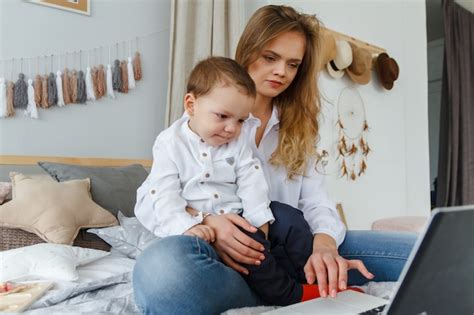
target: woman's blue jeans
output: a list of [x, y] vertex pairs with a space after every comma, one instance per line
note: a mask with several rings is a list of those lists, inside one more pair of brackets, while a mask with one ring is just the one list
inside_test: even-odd
[[[247, 285], [244, 279], [235, 271], [222, 263], [212, 246], [198, 238], [187, 236], [172, 236], [154, 242], [138, 257], [134, 270], [133, 280], [135, 300], [140, 310], [146, 314], [218, 314], [232, 308], [262, 305], [261, 301]], [[416, 240], [416, 234], [375, 231], [348, 231], [345, 240], [339, 248], [340, 255], [348, 259], [361, 259], [369, 270], [375, 275], [374, 281], [396, 281], [399, 276]], [[359, 285], [368, 281], [357, 271], [351, 270], [349, 274], [348, 285]]]

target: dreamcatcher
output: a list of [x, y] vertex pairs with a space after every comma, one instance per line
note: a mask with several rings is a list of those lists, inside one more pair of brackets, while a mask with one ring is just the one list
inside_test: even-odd
[[355, 180], [366, 172], [367, 166], [367, 157], [371, 150], [367, 141], [367, 135], [369, 128], [367, 121], [364, 103], [361, 96], [357, 90], [353, 88], [345, 88], [340, 94], [338, 103], [337, 112], [338, 116], [337, 125], [339, 129], [339, 133], [337, 149], [338, 160], [340, 160], [340, 176], [348, 179]]

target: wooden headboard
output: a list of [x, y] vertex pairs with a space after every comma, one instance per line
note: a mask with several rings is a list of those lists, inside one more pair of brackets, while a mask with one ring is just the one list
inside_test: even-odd
[[132, 164], [140, 164], [147, 168], [151, 168], [152, 164], [152, 160], [144, 159], [127, 159], [105, 158], [74, 157], [63, 157], [41, 156], [31, 156], [9, 155], [0, 155], [0, 165], [37, 165], [37, 161], [43, 161], [59, 163], [79, 165], [86, 166], [109, 166], [113, 167], [124, 166]]

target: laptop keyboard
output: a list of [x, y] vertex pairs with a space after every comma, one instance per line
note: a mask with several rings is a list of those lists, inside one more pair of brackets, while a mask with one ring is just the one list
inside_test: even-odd
[[367, 315], [378, 314], [382, 314], [383, 311], [386, 305], [382, 305], [382, 306], [377, 307], [367, 311], [360, 313], [359, 314]]

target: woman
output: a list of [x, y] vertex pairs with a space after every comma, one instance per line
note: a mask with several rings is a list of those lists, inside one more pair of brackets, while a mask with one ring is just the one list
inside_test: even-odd
[[[304, 266], [304, 278], [309, 283], [318, 282], [321, 296], [335, 296], [338, 289], [345, 289], [348, 285], [365, 283], [369, 279], [376, 281], [396, 281], [416, 239], [413, 235], [363, 231], [345, 233], [345, 229], [332, 202], [326, 196], [322, 176], [315, 171], [315, 163], [317, 156], [315, 145], [318, 135], [317, 119], [320, 109], [316, 75], [320, 65], [317, 52], [320, 41], [319, 22], [314, 16], [298, 13], [291, 7], [268, 5], [257, 10], [248, 22], [237, 47], [236, 60], [247, 69], [257, 88], [257, 98], [253, 115], [261, 121], [260, 127], [245, 132], [252, 138], [254, 154], [261, 160], [270, 189], [271, 199], [282, 203], [272, 203], [272, 210], [276, 213], [287, 211], [301, 211], [314, 233], [313, 252]], [[187, 236], [168, 237], [152, 244], [138, 259], [134, 272], [134, 287], [137, 304], [144, 313], [185, 314], [216, 314], [231, 308], [260, 305], [260, 300], [247, 285], [239, 273], [248, 273], [245, 264], [259, 264], [264, 258], [261, 253], [262, 246], [241, 232], [238, 227], [254, 232], [254, 228], [240, 216], [232, 214], [209, 216], [202, 222], [215, 230], [216, 241], [212, 244]]]

